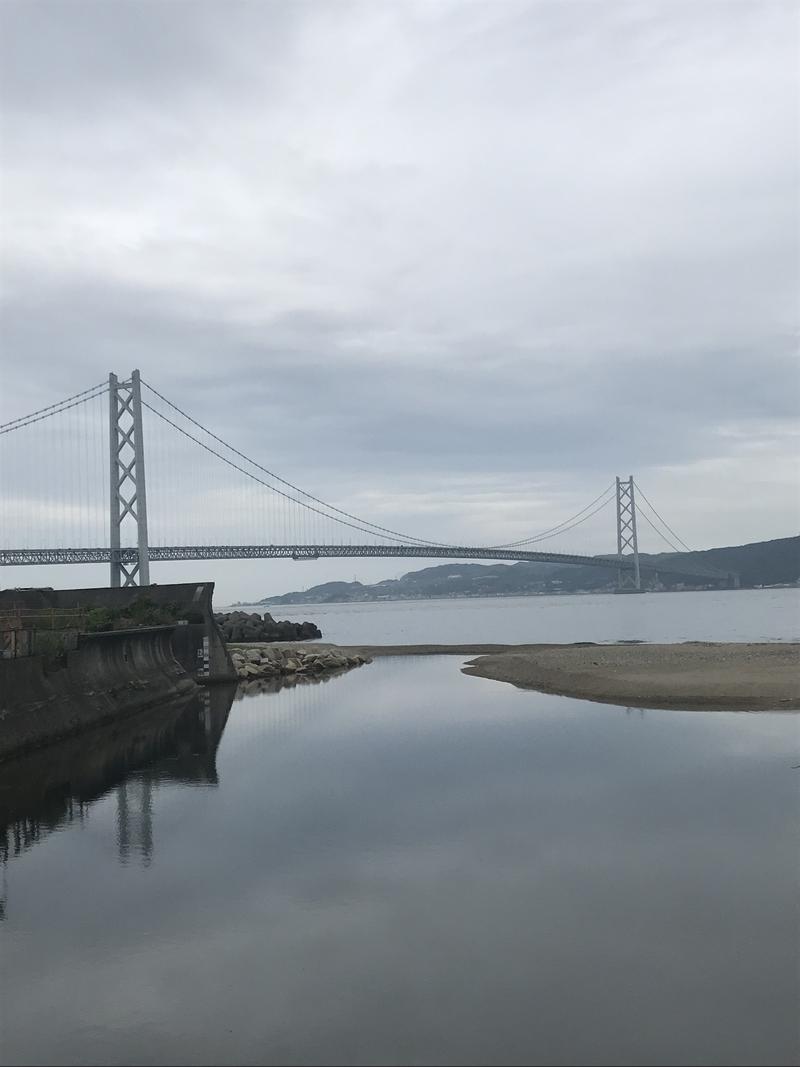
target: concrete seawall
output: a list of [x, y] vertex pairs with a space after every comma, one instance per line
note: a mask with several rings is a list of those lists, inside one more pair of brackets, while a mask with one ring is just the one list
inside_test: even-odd
[[103, 723], [170, 701], [187, 699], [196, 693], [197, 687], [187, 670], [176, 660], [173, 650], [174, 626], [160, 626], [115, 632], [79, 635], [77, 648], [55, 657], [33, 656], [15, 659], [0, 659], [0, 760]]
[[41, 588], [26, 590], [14, 589], [0, 590], [0, 613], [12, 614], [17, 607], [28, 611], [108, 609], [119, 612], [130, 608], [135, 601], [145, 599], [156, 607], [168, 608], [172, 618], [183, 619], [182, 624], [176, 627], [173, 638], [173, 650], [175, 657], [188, 673], [201, 682], [236, 681], [236, 674], [223, 638], [213, 614], [213, 581], [111, 589], [103, 587], [59, 590]]

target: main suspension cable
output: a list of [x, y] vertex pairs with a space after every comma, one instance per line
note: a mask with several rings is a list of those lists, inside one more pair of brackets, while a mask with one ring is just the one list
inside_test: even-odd
[[638, 483], [635, 483], [636, 489], [647, 505], [663, 525], [673, 536], [687, 553], [693, 551], [676, 533], [663, 518], [649, 500]]
[[[402, 533], [370, 522], [328, 503], [300, 488], [256, 462], [217, 435], [165, 397], [142, 378], [142, 384], [171, 408], [224, 447], [271, 478], [325, 509], [324, 513], [315, 508], [310, 509], [338, 521], [342, 521], [326, 513], [333, 512], [353, 521], [343, 524], [351, 526], [354, 521], [364, 533], [375, 531], [401, 542], [409, 542], [436, 547], [453, 547], [446, 544], [423, 539]], [[301, 501], [286, 494], [280, 494], [304, 507], [310, 507]], [[267, 486], [277, 493], [281, 491], [273, 486]], [[196, 439], [187, 434], [192, 440]]]
[[54, 415], [92, 399], [108, 389], [108, 383], [99, 383], [91, 388], [75, 394], [59, 402], [8, 422], [0, 426], [0, 433], [7, 433], [29, 424]]
[[[341, 519], [335, 518], [315, 507], [287, 494], [241, 466], [200, 440], [142, 399], [142, 406], [149, 410], [159, 418], [199, 446], [245, 476], [305, 509], [327, 518], [333, 518], [336, 522], [357, 530], [361, 533], [365, 533], [375, 536], [375, 531]], [[398, 540], [403, 544], [403, 535], [391, 537], [384, 534], [377, 534], [387, 540]], [[428, 541], [424, 544], [433, 544]], [[451, 547], [449, 546], [435, 546], [439, 547]]]
[[[528, 538], [505, 544], [490, 546], [494, 548], [515, 548], [554, 536], [558, 533], [565, 532], [569, 529], [574, 528], [572, 524], [579, 525], [575, 521], [615, 488], [613, 482], [592, 501], [573, 516], [551, 528], [545, 530]], [[605, 501], [601, 507], [605, 505], [609, 501]], [[586, 515], [587, 519], [592, 516]]]
[[540, 541], [551, 539], [575, 528], [601, 511], [609, 505], [612, 501], [613, 497], [608, 497], [582, 518], [578, 519], [570, 525], [556, 530], [555, 532], [540, 536], [530, 543], [537, 543]]
[[650, 519], [645, 511], [642, 508], [639, 513], [641, 516], [663, 541], [677, 554], [681, 554], [681, 550], [660, 530], [655, 525]]
[[[253, 479], [284, 498], [310, 510], [363, 533], [377, 532], [382, 538], [438, 547], [453, 547], [448, 544], [432, 541], [409, 535], [378, 525], [330, 504], [297, 486], [255, 461], [220, 437], [167, 398], [148, 382], [142, 379], [144, 386], [173, 410], [225, 448], [272, 479], [326, 510], [322, 511], [258, 478]], [[572, 529], [595, 514], [611, 500], [605, 500], [596, 510], [590, 510], [614, 488], [612, 483], [598, 496], [573, 516], [550, 528], [524, 539], [501, 545], [490, 546], [497, 548], [516, 548], [543, 540]], [[206, 445], [144, 402], [143, 404], [189, 438], [234, 468], [252, 477], [250, 473]], [[338, 514], [351, 521], [345, 522], [337, 517]]]

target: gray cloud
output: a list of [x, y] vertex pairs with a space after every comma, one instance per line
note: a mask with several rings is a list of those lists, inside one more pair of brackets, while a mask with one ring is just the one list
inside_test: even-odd
[[154, 108], [165, 105], [164, 92], [181, 104], [210, 90], [222, 68], [228, 81], [245, 84], [255, 71], [242, 70], [243, 44], [255, 34], [266, 48], [257, 72], [261, 79], [280, 66], [277, 58], [290, 46], [294, 5], [233, 2], [229, 4], [192, 0], [192, 4], [160, 3], [155, 0], [120, 0], [111, 5], [101, 0], [81, 0], [66, 5], [58, 0], [38, 0], [33, 4], [11, 2], [3, 6], [3, 65], [0, 82], [5, 105], [35, 116], [44, 108], [59, 117], [72, 108], [93, 114], [143, 102]]
[[[11, 418], [115, 371], [138, 367], [159, 388], [238, 445], [308, 488], [348, 507], [379, 505], [378, 521], [448, 540], [468, 526], [492, 537], [547, 525], [576, 510], [617, 473], [636, 472], [694, 544], [706, 545], [793, 533], [798, 521], [791, 421], [796, 411], [799, 255], [796, 11], [790, 3], [623, 3], [389, 4], [119, 3], [78, 3], [4, 4], [2, 49], [3, 373], [0, 419]], [[452, 512], [431, 517], [430, 498], [438, 491]]]

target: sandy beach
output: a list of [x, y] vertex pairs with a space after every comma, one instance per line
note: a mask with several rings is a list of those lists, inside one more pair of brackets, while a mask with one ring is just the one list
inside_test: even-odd
[[374, 658], [385, 656], [445, 655], [472, 657], [462, 669], [467, 674], [509, 683], [518, 687], [599, 702], [629, 706], [687, 710], [800, 711], [800, 645], [791, 643], [721, 643], [689, 642], [677, 644], [539, 644], [503, 645], [481, 644], [439, 645], [339, 646], [344, 653], [365, 655]]

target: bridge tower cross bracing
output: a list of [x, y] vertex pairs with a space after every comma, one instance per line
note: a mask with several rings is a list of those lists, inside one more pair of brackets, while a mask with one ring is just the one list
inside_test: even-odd
[[[139, 370], [134, 370], [129, 380], [120, 382], [115, 374], [109, 374], [110, 519], [110, 587], [150, 585], [145, 472], [140, 375]], [[123, 527], [129, 520], [136, 524], [137, 560], [128, 564], [122, 562], [120, 553]]]
[[636, 518], [636, 511], [633, 476], [623, 480], [616, 476], [616, 504], [618, 560], [622, 564], [625, 551], [631, 551], [633, 555], [633, 571], [620, 566], [618, 570], [618, 588], [622, 591], [632, 590], [641, 591], [641, 583]]

